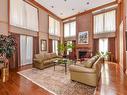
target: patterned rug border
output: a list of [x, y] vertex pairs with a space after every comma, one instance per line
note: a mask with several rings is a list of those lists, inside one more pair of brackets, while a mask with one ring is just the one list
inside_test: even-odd
[[[58, 95], [57, 94], [45, 87], [39, 84], [26, 76], [21, 73], [23, 71], [24, 72], [25, 71], [29, 71], [35, 68], [31, 68], [31, 69], [22, 70], [17, 72], [18, 74], [32, 82], [36, 85], [40, 87], [45, 90], [54, 95]], [[96, 95], [95, 94], [97, 91], [97, 86], [94, 91], [94, 94], [92, 95]]]
[[[18, 74], [29, 80], [38, 86], [51, 93], [55, 95], [58, 95], [52, 91], [51, 91], [45, 87], [39, 84], [31, 79], [20, 73], [22, 71], [17, 72]], [[28, 69], [26, 70], [21, 70], [24, 71], [28, 71], [32, 69]]]

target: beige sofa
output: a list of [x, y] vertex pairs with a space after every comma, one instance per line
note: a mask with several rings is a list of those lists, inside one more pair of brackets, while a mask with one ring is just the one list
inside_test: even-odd
[[97, 86], [99, 79], [101, 71], [101, 63], [105, 62], [102, 60], [104, 60], [103, 57], [97, 56], [95, 56], [93, 57], [87, 61], [82, 63], [82, 65], [73, 65], [69, 66], [71, 80], [77, 81], [91, 86]]
[[43, 69], [50, 66], [53, 66], [53, 61], [54, 61], [61, 58], [61, 57], [58, 56], [54, 53], [43, 53], [39, 54], [36, 54], [33, 60], [33, 66], [34, 68]]

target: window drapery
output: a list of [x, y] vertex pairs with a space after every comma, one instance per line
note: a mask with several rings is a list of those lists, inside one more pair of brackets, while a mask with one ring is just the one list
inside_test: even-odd
[[36, 8], [22, 0], [10, 0], [10, 24], [14, 26], [27, 29], [35, 31], [38, 31], [38, 12], [37, 8]]
[[102, 38], [104, 39], [99, 39], [99, 51], [104, 53], [108, 52], [108, 38]]
[[52, 50], [53, 48], [52, 52], [57, 54], [58, 56], [58, 40], [52, 40]]
[[60, 36], [60, 22], [49, 16], [49, 34], [51, 35]]
[[116, 30], [116, 11], [114, 10], [112, 11], [111, 11], [97, 15], [94, 16], [94, 34], [106, 33], [111, 32], [115, 32]]
[[66, 23], [64, 25], [64, 37], [71, 37], [76, 36], [76, 21], [72, 21], [74, 22]]
[[33, 54], [33, 37], [28, 36], [20, 35], [20, 53], [21, 59], [20, 57], [21, 65], [32, 64]]

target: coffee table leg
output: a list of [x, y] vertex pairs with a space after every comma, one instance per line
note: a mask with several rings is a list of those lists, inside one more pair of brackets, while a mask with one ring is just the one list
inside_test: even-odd
[[67, 72], [67, 64], [65, 62], [65, 75]]
[[55, 70], [55, 64], [57, 63], [54, 63], [54, 72]]

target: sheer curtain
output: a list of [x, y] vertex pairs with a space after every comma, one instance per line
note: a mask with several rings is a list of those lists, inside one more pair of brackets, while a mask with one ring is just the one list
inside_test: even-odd
[[104, 23], [105, 27], [105, 32], [115, 32], [116, 28], [116, 16], [115, 18], [116, 14], [115, 16], [116, 12], [115, 10], [113, 11], [112, 11], [105, 13], [105, 25]]
[[99, 51], [102, 52], [106, 53], [108, 50], [108, 38], [103, 38], [105, 39], [99, 39]]
[[49, 16], [49, 34], [51, 35], [60, 36], [60, 22]]
[[37, 8], [36, 8], [22, 0], [10, 0], [10, 24], [14, 26], [16, 26], [21, 28], [30, 29], [28, 30], [38, 31], [38, 12]]
[[104, 32], [104, 31], [103, 28], [104, 30], [103, 26], [104, 28], [103, 23], [104, 23], [103, 14], [98, 15], [94, 16], [94, 33], [97, 34]]
[[55, 21], [55, 33], [54, 34], [58, 36], [60, 36], [60, 22], [56, 20]]
[[20, 51], [21, 61], [21, 65], [32, 64], [33, 54], [33, 37], [21, 35], [20, 38]]
[[52, 43], [53, 47], [52, 45], [53, 49], [54, 50], [52, 50], [54, 54], [55, 52], [58, 56], [58, 41], [56, 40], [51, 40], [54, 41]]
[[26, 25], [28, 29], [35, 30], [33, 31], [38, 31], [38, 10], [34, 7], [30, 5], [27, 3], [25, 3], [26, 15], [26, 20], [27, 24], [26, 22], [27, 25]]
[[49, 34], [53, 35], [54, 33], [54, 29], [55, 31], [54, 26], [54, 22], [53, 18], [49, 16]]
[[64, 26], [64, 37], [71, 37], [76, 36], [76, 21], [72, 21], [74, 22], [65, 23]]
[[64, 25], [64, 37], [68, 37], [69, 35], [69, 23], [65, 24]]
[[116, 28], [116, 11], [114, 10], [109, 12], [108, 12], [97, 15], [94, 16], [94, 34], [106, 33], [111, 32], [115, 32]]
[[20, 55], [21, 65], [25, 64], [26, 62], [25, 58], [26, 60], [26, 36], [22, 36], [21, 34], [20, 39]]
[[74, 21], [75, 22], [71, 22], [70, 27], [71, 27], [70, 30], [70, 36], [76, 36], [76, 22]]
[[24, 2], [21, 0], [10, 0], [10, 24], [15, 26], [24, 27], [24, 21], [23, 23], [24, 19], [23, 21], [24, 16], [23, 13], [24, 9], [25, 8], [21, 6], [24, 6]]

